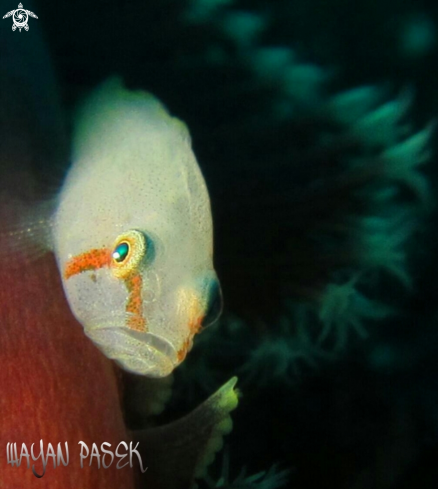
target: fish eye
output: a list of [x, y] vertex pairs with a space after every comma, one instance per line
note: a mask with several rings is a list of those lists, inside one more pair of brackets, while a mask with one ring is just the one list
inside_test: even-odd
[[118, 236], [113, 246], [113, 250], [111, 254], [112, 258], [112, 270], [114, 275], [119, 278], [125, 278], [137, 270], [140, 264], [147, 252], [147, 240], [145, 235], [141, 232], [137, 230], [131, 230]]
[[122, 263], [125, 260], [129, 253], [129, 243], [127, 242], [122, 242], [118, 245], [117, 245], [112, 254], [113, 259], [118, 263]]

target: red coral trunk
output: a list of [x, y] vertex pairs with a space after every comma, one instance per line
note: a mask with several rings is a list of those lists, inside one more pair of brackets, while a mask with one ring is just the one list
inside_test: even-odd
[[[29, 265], [8, 261], [8, 256], [4, 256], [0, 268], [0, 424], [0, 488], [15, 489], [49, 488], [54, 489], [94, 489], [103, 488], [134, 489], [134, 473], [139, 467], [116, 469], [117, 457], [109, 469], [97, 468], [97, 459], [89, 466], [89, 458], [84, 461], [84, 468], [80, 468], [79, 441], [84, 441], [91, 450], [93, 441], [100, 447], [102, 442], [111, 443], [112, 452], [120, 441], [130, 442], [122, 417], [116, 378], [112, 365], [85, 336], [82, 328], [73, 317], [64, 296], [57, 268], [52, 253]], [[8, 442], [17, 443], [17, 453], [21, 453], [21, 444], [26, 443], [28, 449], [35, 442], [35, 455], [39, 454], [39, 443], [42, 438], [46, 452], [49, 442], [56, 451], [59, 442], [65, 454], [64, 442], [68, 442], [70, 455], [68, 466], [53, 467], [53, 461], [49, 459], [45, 475], [39, 480], [28, 467], [25, 457], [20, 467], [13, 467], [7, 463], [6, 447]], [[37, 462], [31, 461], [38, 473], [43, 472], [40, 458]]]

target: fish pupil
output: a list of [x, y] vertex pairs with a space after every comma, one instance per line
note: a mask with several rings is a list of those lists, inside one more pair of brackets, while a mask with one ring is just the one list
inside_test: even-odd
[[129, 244], [125, 242], [121, 242], [115, 249], [112, 256], [117, 263], [119, 263], [123, 262], [126, 258], [129, 252]]

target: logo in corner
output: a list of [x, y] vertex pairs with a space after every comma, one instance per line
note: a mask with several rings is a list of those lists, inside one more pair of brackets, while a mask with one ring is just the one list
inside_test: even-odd
[[27, 32], [29, 29], [28, 22], [29, 16], [38, 19], [38, 17], [32, 12], [28, 10], [23, 9], [23, 5], [19, 2], [18, 8], [7, 13], [3, 17], [3, 19], [13, 16], [12, 17], [13, 22], [12, 29], [14, 31], [18, 28], [20, 32], [23, 27]]

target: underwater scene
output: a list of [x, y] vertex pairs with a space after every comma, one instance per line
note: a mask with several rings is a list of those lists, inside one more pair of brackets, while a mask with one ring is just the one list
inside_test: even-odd
[[438, 488], [438, 286], [437, 229], [438, 5], [430, 0], [75, 0], [0, 0], [0, 461], [0, 489], [412, 489]]

